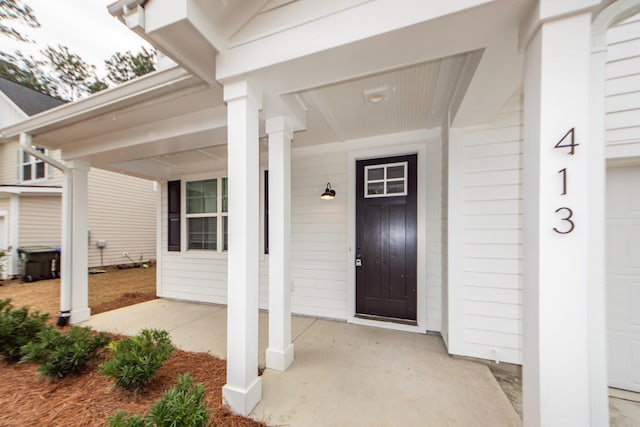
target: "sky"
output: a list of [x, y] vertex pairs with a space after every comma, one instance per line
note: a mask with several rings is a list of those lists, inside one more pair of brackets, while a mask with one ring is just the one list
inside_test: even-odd
[[71, 52], [79, 55], [87, 62], [96, 66], [98, 75], [103, 75], [103, 61], [116, 52], [130, 50], [137, 53], [143, 45], [149, 47], [147, 43], [108, 13], [107, 6], [115, 0], [24, 0], [33, 10], [42, 27], [34, 29], [15, 25], [15, 27], [31, 38], [36, 43], [27, 43], [15, 42], [5, 37], [0, 38], [0, 50], [11, 53], [16, 50], [36, 56], [40, 50], [44, 49], [49, 45], [55, 46], [59, 44], [69, 47]]

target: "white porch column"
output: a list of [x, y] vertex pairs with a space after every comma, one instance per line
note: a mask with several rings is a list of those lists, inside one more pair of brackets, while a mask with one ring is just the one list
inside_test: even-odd
[[602, 183], [594, 189], [589, 167], [594, 148], [589, 125], [589, 87], [591, 8], [598, 0], [579, 0], [568, 2], [541, 0], [535, 14], [532, 35], [526, 47], [524, 89], [525, 96], [524, 169], [524, 346], [523, 374], [525, 426], [601, 425], [590, 409], [592, 405], [606, 406], [606, 395], [594, 385], [607, 367], [600, 362], [595, 364], [589, 353], [592, 342], [603, 343], [602, 337], [590, 335], [602, 330], [593, 331], [589, 301], [590, 236], [593, 218], [589, 208], [594, 190], [601, 191]]
[[10, 213], [9, 220], [11, 225], [9, 246], [11, 247], [10, 256], [9, 276], [12, 277], [19, 274], [19, 255], [17, 249], [20, 245], [19, 233], [20, 229], [19, 223], [20, 221], [20, 196], [14, 193], [10, 198]]
[[88, 179], [89, 163], [82, 160], [73, 160], [66, 163], [70, 170], [65, 175], [65, 179], [63, 195], [63, 220], [61, 286], [61, 312], [70, 311], [70, 323], [77, 323], [90, 319], [90, 310], [88, 306]]
[[238, 81], [224, 86], [224, 98], [227, 103], [228, 139], [228, 188], [229, 194], [228, 265], [227, 376], [227, 383], [223, 388], [223, 398], [233, 411], [242, 415], [248, 415], [261, 399], [261, 380], [258, 376], [258, 295], [259, 273], [259, 160], [259, 112], [261, 105], [261, 96], [257, 89], [247, 81]]
[[293, 134], [293, 129], [289, 120], [284, 117], [277, 117], [266, 120], [266, 131], [269, 137], [269, 346], [266, 352], [266, 367], [282, 371], [287, 369], [294, 359], [294, 347], [291, 341], [291, 320], [290, 235], [291, 203], [290, 199], [291, 187], [291, 142]]

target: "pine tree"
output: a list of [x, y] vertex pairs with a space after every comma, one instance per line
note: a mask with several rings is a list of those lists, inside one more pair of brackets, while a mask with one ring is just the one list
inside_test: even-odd
[[0, 34], [21, 41], [29, 41], [29, 38], [14, 28], [11, 24], [14, 22], [24, 24], [33, 28], [39, 27], [40, 25], [31, 8], [20, 0], [0, 0]]
[[82, 94], [87, 92], [90, 83], [90, 79], [95, 78], [95, 66], [87, 63], [78, 55], [70, 52], [67, 46], [58, 45], [57, 47], [48, 46], [42, 53], [48, 61], [54, 73], [56, 79], [60, 84], [60, 89], [63, 89], [63, 93], [58, 93], [63, 97], [71, 100], [75, 100]]
[[106, 78], [115, 84], [119, 84], [156, 70], [155, 63], [156, 52], [154, 49], [148, 50], [143, 46], [139, 53], [133, 54], [130, 50], [124, 53], [118, 52], [113, 55], [107, 60], [105, 60], [105, 67], [108, 73]]

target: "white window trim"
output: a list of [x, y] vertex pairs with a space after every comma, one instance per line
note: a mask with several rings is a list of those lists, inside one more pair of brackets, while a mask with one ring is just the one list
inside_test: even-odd
[[[20, 150], [19, 155], [19, 159], [18, 166], [19, 170], [20, 182], [25, 182], [34, 183], [43, 182], [48, 180], [48, 172], [49, 165], [45, 162], [29, 154], [29, 162], [24, 162], [24, 156], [26, 153], [22, 150]], [[44, 163], [44, 174], [42, 178], [33, 178], [38, 163]], [[31, 176], [29, 179], [25, 179], [24, 174], [24, 165], [31, 165]], [[43, 154], [48, 155], [50, 150], [45, 149], [44, 150]], [[34, 146], [36, 149], [41, 147]]]
[[[365, 166], [364, 189], [364, 197], [367, 198], [393, 197], [406, 196], [408, 193], [408, 181], [407, 176], [408, 166], [408, 162], [401, 162], [380, 164]], [[399, 182], [404, 181], [404, 190], [400, 193], [387, 193], [387, 184], [390, 182]], [[387, 178], [387, 170], [392, 167], [396, 167], [399, 166], [404, 166], [403, 178]], [[368, 194], [368, 183], [384, 183], [384, 193], [380, 194]], [[384, 175], [382, 179], [370, 180], [368, 178], [368, 171], [371, 169], [379, 169], [384, 167]]]
[[[181, 177], [181, 254], [195, 255], [195, 257], [209, 257], [213, 255], [218, 255], [215, 257], [226, 258], [227, 251], [223, 250], [224, 244], [223, 224], [222, 217], [228, 217], [228, 212], [222, 212], [222, 179], [227, 177], [226, 171], [220, 171], [213, 173], [189, 175]], [[217, 212], [214, 214], [207, 213], [187, 214], [187, 195], [186, 197], [187, 182], [206, 180], [210, 179], [218, 179], [217, 192]], [[216, 250], [208, 249], [188, 249], [188, 218], [201, 218], [203, 217], [216, 217], [217, 235], [217, 239]]]

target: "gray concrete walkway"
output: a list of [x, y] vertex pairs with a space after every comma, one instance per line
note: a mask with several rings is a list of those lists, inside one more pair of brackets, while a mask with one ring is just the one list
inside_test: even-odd
[[[481, 364], [449, 357], [440, 338], [436, 336], [394, 331], [314, 318], [293, 316], [292, 326], [295, 348], [295, 361], [285, 373], [266, 369], [263, 375], [263, 398], [251, 416], [272, 425], [315, 426], [519, 426], [521, 421], [487, 367]], [[222, 358], [226, 357], [226, 306], [187, 303], [160, 299], [94, 316], [84, 324], [95, 329], [131, 335], [146, 327], [166, 329], [178, 347], [191, 351], [203, 351]], [[260, 312], [260, 364], [264, 366], [264, 353], [267, 346], [268, 313]]]

